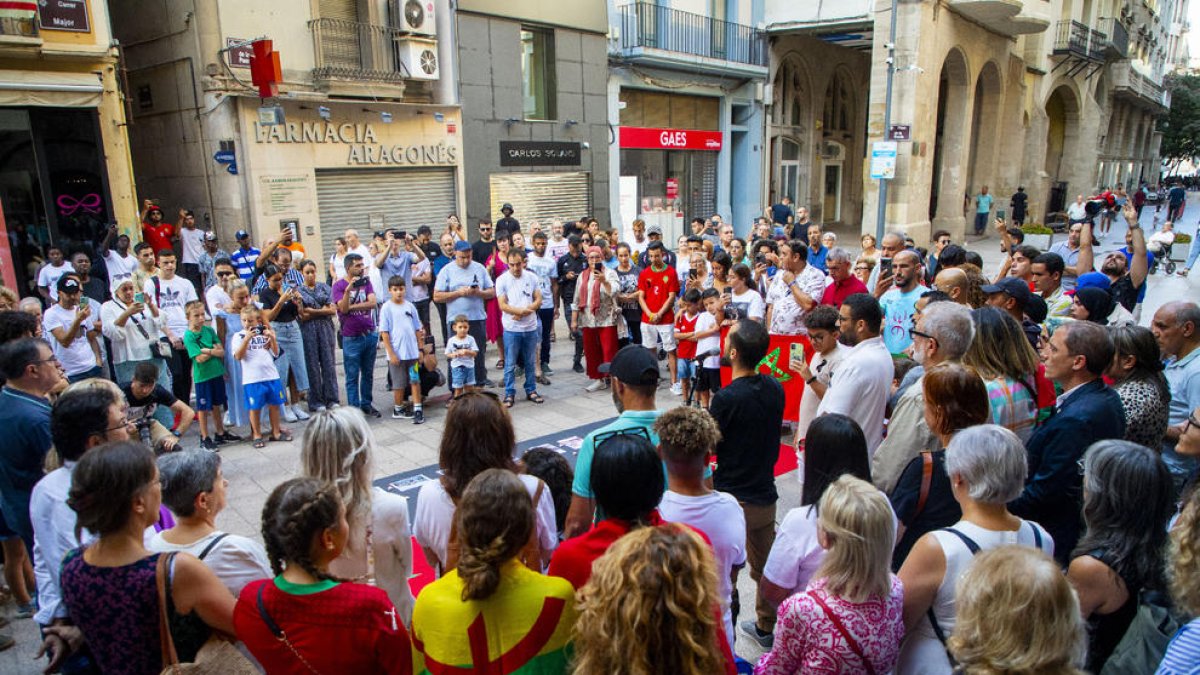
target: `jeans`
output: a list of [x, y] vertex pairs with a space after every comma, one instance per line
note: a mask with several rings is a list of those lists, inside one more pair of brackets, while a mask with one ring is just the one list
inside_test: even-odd
[[536, 330], [517, 332], [506, 330], [503, 334], [505, 353], [504, 382], [506, 396], [515, 396], [515, 369], [519, 361], [523, 364], [525, 380], [524, 389], [527, 395], [536, 391], [535, 370], [536, 365], [534, 360], [537, 354], [540, 331]]
[[72, 384], [79, 382], [86, 379], [100, 377], [102, 374], [102, 370], [100, 366], [95, 366], [87, 370], [67, 377], [68, 382]]
[[540, 309], [537, 312], [541, 331], [540, 342], [540, 353], [539, 358], [541, 364], [548, 364], [550, 359], [551, 342], [550, 338], [553, 331], [554, 311], [553, 307]]
[[981, 235], [986, 229], [988, 220], [990, 213], [985, 212], [985, 213], [975, 213], [974, 230], [976, 235]]
[[447, 326], [447, 310], [446, 303], [434, 303], [436, 307], [439, 318], [439, 324], [442, 329], [442, 334], [443, 338], [441, 343], [443, 347], [447, 344], [449, 333], [452, 332]]
[[280, 351], [280, 356], [275, 362], [280, 375], [280, 380], [286, 388], [290, 372], [294, 377], [297, 391], [304, 394], [309, 388], [308, 368], [306, 364], [305, 347], [298, 320], [284, 322], [271, 322], [271, 326], [275, 330]]
[[306, 361], [309, 384], [309, 407], [333, 405], [339, 402], [337, 371], [335, 362], [336, 331], [331, 317], [320, 317], [300, 324], [301, 331], [306, 349]]
[[1196, 236], [1200, 236], [1200, 230], [1198, 230], [1196, 235], [1193, 235], [1193, 240], [1190, 245], [1191, 246], [1190, 251], [1185, 264], [1184, 265], [1184, 270], [1190, 270], [1195, 263], [1199, 255], [1200, 257], [1200, 243], [1195, 238]]
[[343, 337], [343, 351], [346, 380], [347, 404], [356, 407], [370, 406], [372, 402], [373, 372], [379, 340], [378, 333], [373, 331], [363, 335]]

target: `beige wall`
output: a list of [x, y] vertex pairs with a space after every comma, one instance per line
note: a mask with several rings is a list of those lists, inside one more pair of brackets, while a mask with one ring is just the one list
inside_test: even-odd
[[487, 0], [458, 0], [458, 11], [491, 15], [536, 23], [575, 28], [605, 34], [608, 30], [608, 21], [606, 3], [602, 0]]

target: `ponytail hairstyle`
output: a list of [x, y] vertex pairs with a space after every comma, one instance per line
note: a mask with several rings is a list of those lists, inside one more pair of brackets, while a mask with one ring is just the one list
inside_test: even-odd
[[262, 518], [262, 532], [266, 551], [275, 575], [281, 574], [285, 566], [297, 565], [317, 579], [343, 581], [316, 566], [312, 554], [315, 538], [323, 531], [337, 526], [343, 510], [342, 500], [335, 485], [312, 478], [295, 478], [282, 483], [273, 490], [264, 506]]
[[495, 592], [500, 582], [500, 570], [503, 564], [517, 556], [529, 540], [534, 528], [534, 511], [532, 501], [523, 482], [511, 471], [495, 468], [484, 470], [469, 483], [461, 498], [455, 517], [459, 518], [458, 535], [460, 551], [457, 572], [464, 583], [462, 601], [487, 599]]
[[345, 406], [315, 414], [306, 427], [302, 440], [301, 459], [303, 475], [331, 483], [336, 487], [345, 506], [351, 534], [347, 545], [353, 550], [355, 541], [365, 545], [365, 531], [372, 507], [372, 457], [374, 453], [373, 435], [362, 412], [353, 406]]

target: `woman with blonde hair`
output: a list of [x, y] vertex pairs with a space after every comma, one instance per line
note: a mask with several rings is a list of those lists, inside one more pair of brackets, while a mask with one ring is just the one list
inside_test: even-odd
[[805, 592], [790, 597], [780, 605], [773, 649], [758, 662], [755, 673], [842, 672], [888, 673], [896, 665], [903, 633], [903, 584], [889, 569], [895, 533], [894, 519], [886, 497], [868, 482], [845, 474], [827, 488], [819, 503], [818, 540], [827, 553]]
[[362, 412], [351, 405], [316, 413], [306, 426], [302, 441], [301, 458], [303, 475], [334, 484], [342, 496], [350, 529], [350, 537], [342, 554], [329, 563], [332, 575], [373, 585], [385, 590], [406, 625], [411, 615], [414, 599], [407, 580], [412, 574], [413, 557], [407, 498], [372, 486], [374, 445], [373, 435]]
[[642, 675], [669, 673], [676, 675], [705, 675], [735, 672], [733, 658], [722, 627], [715, 560], [709, 547], [694, 530], [682, 525], [667, 523], [659, 526], [639, 528], [617, 540], [595, 563], [592, 576], [579, 593], [579, 616], [574, 635], [574, 675], [607, 675], [611, 673]]
[[[1169, 644], [1160, 666], [1159, 673], [1187, 673], [1200, 661], [1200, 491], [1192, 491], [1170, 533], [1170, 565], [1167, 572], [1171, 595], [1177, 610], [1195, 618], [1181, 627]], [[1200, 413], [1199, 409], [1192, 414], [1193, 419]], [[1200, 437], [1200, 432], [1193, 432], [1195, 436]], [[1189, 426], [1189, 430], [1200, 425]]]
[[569, 654], [568, 645], [576, 616], [574, 588], [565, 579], [544, 576], [522, 565], [519, 557], [535, 529], [535, 512], [524, 483], [512, 471], [492, 468], [477, 474], [463, 492], [458, 515], [458, 542], [461, 553], [457, 567], [423, 589], [414, 607], [412, 621], [413, 644], [424, 656], [427, 672], [523, 672], [553, 674], [567, 672]]
[[1085, 645], [1085, 632], [1075, 594], [1055, 561], [1045, 553], [1027, 546], [1007, 545], [979, 554], [957, 583], [957, 624], [947, 644], [961, 672], [968, 675], [1000, 673], [1037, 673], [1041, 675], [1080, 675]]
[[993, 307], [985, 306], [973, 311], [972, 316], [976, 331], [975, 337], [963, 358], [963, 363], [976, 371], [983, 380], [987, 390], [992, 422], [1013, 431], [1023, 442], [1027, 442], [1032, 433], [1037, 413], [1037, 399], [1036, 380], [1039, 361], [1038, 355], [1025, 336], [1020, 324], [1007, 313]]

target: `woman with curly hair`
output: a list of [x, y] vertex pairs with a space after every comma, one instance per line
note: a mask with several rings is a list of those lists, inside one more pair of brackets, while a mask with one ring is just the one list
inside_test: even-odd
[[1163, 573], [1168, 520], [1173, 510], [1173, 486], [1171, 474], [1157, 451], [1123, 440], [1107, 440], [1094, 443], [1083, 457], [1083, 519], [1087, 528], [1073, 552], [1066, 574], [1078, 593], [1081, 612], [1089, 627], [1088, 671], [1099, 673], [1126, 631], [1138, 610], [1138, 596], [1144, 590], [1162, 591], [1166, 588]]
[[734, 661], [721, 626], [715, 560], [708, 546], [694, 530], [679, 524], [664, 524], [657, 527], [640, 528], [620, 538], [596, 561], [592, 576], [579, 593], [579, 619], [574, 628], [574, 675], [608, 675], [615, 672], [630, 675], [711, 675], [715, 673], [735, 674]]
[[263, 509], [262, 532], [275, 578], [251, 582], [241, 592], [232, 619], [238, 637], [267, 673], [413, 673], [411, 641], [393, 604], [383, 590], [370, 585], [348, 582], [331, 575], [329, 564], [343, 553], [350, 530], [343, 501], [335, 486], [312, 478], [294, 478], [279, 485], [270, 495]]
[[895, 533], [894, 519], [887, 498], [868, 482], [845, 474], [830, 485], [820, 499], [817, 538], [826, 555], [806, 590], [786, 599], [779, 609], [774, 648], [759, 661], [755, 673], [787, 675], [799, 672], [845, 672], [888, 673], [896, 664], [904, 632], [903, 613], [903, 584], [889, 569]]
[[1084, 659], [1085, 633], [1077, 599], [1056, 562], [1044, 553], [1028, 546], [1008, 545], [980, 553], [957, 583], [957, 622], [948, 642], [949, 649], [958, 663], [959, 672], [969, 675], [987, 675], [1003, 673], [1037, 673], [1041, 675], [1083, 675], [1078, 666]]
[[[440, 480], [424, 482], [418, 493], [413, 523], [413, 535], [422, 548], [430, 565], [442, 576], [454, 567], [458, 556], [458, 549], [454, 532], [456, 510], [467, 485], [484, 470], [495, 468], [516, 472], [517, 467], [512, 455], [516, 444], [512, 420], [495, 395], [482, 392], [467, 392], [454, 402], [448, 411], [439, 451]], [[557, 544], [557, 530], [553, 497], [539, 478], [523, 474], [520, 479], [526, 486], [536, 513], [536, 541], [540, 551], [524, 562], [537, 571], [544, 571]]]
[[568, 644], [576, 617], [574, 588], [564, 579], [544, 576], [524, 566], [519, 558], [535, 528], [534, 507], [523, 481], [509, 470], [491, 468], [476, 475], [462, 494], [458, 516], [459, 565], [423, 589], [413, 609], [412, 631], [415, 647], [422, 653], [428, 673], [454, 671], [557, 674], [568, 672]]
[[[1170, 533], [1170, 547], [1171, 559], [1168, 571], [1170, 593], [1178, 611], [1195, 618], [1180, 628], [1170, 643], [1159, 668], [1159, 673], [1189, 673], [1200, 660], [1200, 491], [1193, 491]], [[1188, 427], [1196, 437], [1200, 437], [1200, 425]]]

